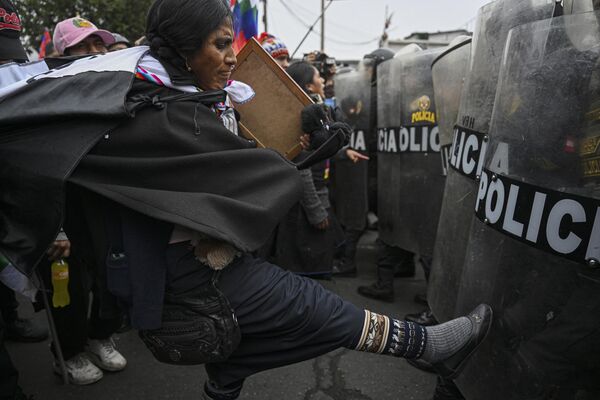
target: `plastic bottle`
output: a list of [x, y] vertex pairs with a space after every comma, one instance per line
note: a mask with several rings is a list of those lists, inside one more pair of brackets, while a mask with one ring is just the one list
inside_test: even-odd
[[53, 262], [51, 266], [51, 271], [53, 291], [53, 295], [52, 302], [54, 307], [57, 308], [68, 306], [70, 303], [70, 297], [68, 289], [69, 277], [69, 265], [64, 259], [60, 259]]

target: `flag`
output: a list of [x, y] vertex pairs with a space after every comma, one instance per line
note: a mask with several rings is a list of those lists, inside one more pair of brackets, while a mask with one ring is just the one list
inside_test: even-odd
[[230, 0], [230, 5], [233, 15], [235, 36], [233, 46], [236, 53], [240, 51], [249, 39], [258, 35], [258, 6], [259, 0]]
[[50, 35], [49, 30], [46, 28], [41, 38], [41, 41], [38, 53], [39, 53], [39, 60], [41, 60], [46, 57], [46, 49], [47, 45], [51, 43], [52, 39]]

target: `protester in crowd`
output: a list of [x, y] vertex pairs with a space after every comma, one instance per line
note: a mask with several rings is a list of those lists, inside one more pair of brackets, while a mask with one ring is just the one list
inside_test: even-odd
[[112, 45], [115, 41], [113, 34], [105, 30], [99, 29], [91, 22], [79, 17], [73, 17], [62, 21], [57, 24], [53, 36], [53, 42], [56, 50], [60, 56], [70, 56], [85, 55], [102, 54], [108, 52], [108, 46]]
[[[74, 231], [71, 238], [73, 244], [72, 253], [68, 259], [70, 304], [64, 307], [53, 307], [52, 312], [70, 380], [74, 384], [83, 385], [96, 382], [103, 377], [102, 369], [109, 371], [119, 371], [125, 368], [126, 360], [116, 349], [112, 336], [121, 325], [122, 317], [116, 305], [116, 300], [105, 290], [106, 285], [103, 271], [97, 267], [93, 247], [88, 238], [86, 232]], [[54, 31], [53, 40], [56, 49], [60, 55], [76, 56], [107, 53], [107, 46], [116, 40], [110, 32], [99, 29], [92, 23], [82, 18], [74, 17], [58, 23]], [[41, 264], [47, 279], [50, 275], [50, 262]], [[93, 294], [90, 318], [88, 322], [89, 296], [90, 290]], [[55, 361], [54, 372], [61, 373], [59, 366]], [[71, 225], [71, 221], [65, 220], [65, 230]]]
[[[309, 359], [341, 347], [362, 351], [408, 358], [419, 358], [435, 364], [454, 376], [487, 334], [491, 323], [491, 308], [482, 304], [470, 314], [435, 327], [424, 327], [358, 308], [313, 281], [254, 258], [247, 253], [258, 247], [282, 215], [301, 196], [301, 182], [292, 164], [271, 150], [251, 148], [249, 141], [238, 136], [235, 115], [223, 93], [245, 101], [253, 97], [245, 85], [230, 81], [230, 73], [237, 62], [232, 46], [234, 36], [231, 11], [223, 0], [157, 0], [149, 10], [146, 35], [151, 47], [149, 56], [136, 49], [124, 50], [118, 55], [141, 54], [133, 82], [117, 71], [110, 83], [127, 85], [127, 108], [136, 111], [121, 121], [107, 134], [101, 129], [100, 142], [81, 160], [76, 160], [67, 186], [94, 192], [103, 207], [80, 196], [82, 208], [91, 207], [98, 223], [98, 215], [120, 220], [120, 236], [90, 227], [95, 242], [108, 240], [113, 245], [121, 244], [122, 252], [109, 252], [112, 267], [128, 265], [130, 273], [120, 276], [120, 288], [130, 288], [148, 303], [134, 303], [139, 297], [122, 295], [144, 311], [141, 316], [132, 314], [132, 324], [153, 330], [161, 326], [161, 299], [199, 296], [198, 292], [215, 282], [235, 312], [241, 333], [240, 343], [226, 361], [205, 364], [209, 377], [203, 396], [208, 399], [234, 399], [238, 397], [245, 379], [257, 372]], [[311, 142], [322, 137], [337, 139], [339, 132], [349, 133], [346, 124], [332, 123], [326, 127], [320, 122], [312, 133]], [[78, 132], [95, 129], [94, 124], [90, 122], [77, 127]], [[68, 215], [77, 209], [72, 201], [66, 209]], [[138, 273], [135, 280], [128, 281], [135, 269]], [[307, 112], [318, 113], [311, 105]], [[98, 78], [96, 74], [89, 74], [88, 79]], [[174, 351], [174, 361], [181, 355]]]
[[313, 65], [319, 72], [321, 77], [324, 81], [324, 95], [323, 99], [327, 105], [335, 106], [335, 99], [334, 78], [337, 72], [337, 67], [335, 58], [329, 56], [325, 53], [320, 51], [314, 51], [304, 55], [303, 60]]
[[108, 46], [108, 51], [111, 52], [121, 50], [128, 48], [132, 46], [130, 41], [125, 37], [122, 35], [118, 33], [113, 33], [113, 34], [115, 41], [114, 43]]
[[26, 52], [21, 43], [20, 39], [20, 35], [22, 28], [21, 21], [12, 2], [9, 0], [1, 0], [0, 4], [4, 17], [4, 23], [0, 25], [0, 64], [4, 64], [12, 62], [26, 62], [28, 59]]
[[290, 61], [290, 57], [288, 49], [284, 42], [280, 39], [270, 34], [264, 32], [259, 36], [258, 40], [261, 45], [282, 68], [286, 70], [289, 65]]
[[[329, 176], [329, 160], [324, 160], [307, 169], [300, 171], [303, 184], [303, 195], [301, 201], [290, 210], [283, 221], [279, 225], [276, 232], [272, 261], [284, 269], [307, 276], [330, 278], [333, 265], [334, 254], [343, 241], [343, 233], [330, 207], [328, 186]], [[323, 81], [314, 67], [306, 62], [297, 62], [288, 67], [286, 71], [295, 82], [318, 104], [323, 104]], [[333, 121], [332, 110], [328, 110], [328, 117]]]
[[[37, 341], [44, 340], [48, 334], [46, 329], [35, 324], [33, 320], [19, 318], [17, 310], [18, 305], [14, 291], [0, 283], [0, 399], [21, 400], [26, 400], [30, 398], [24, 394], [18, 383], [19, 375], [4, 345], [5, 338], [22, 341]], [[25, 62], [28, 58], [20, 40], [20, 36], [22, 29], [21, 20], [13, 3], [9, 0], [0, 0], [0, 9], [4, 17], [4, 23], [0, 25], [0, 65], [15, 62]], [[4, 268], [6, 263], [0, 255], [0, 269]]]

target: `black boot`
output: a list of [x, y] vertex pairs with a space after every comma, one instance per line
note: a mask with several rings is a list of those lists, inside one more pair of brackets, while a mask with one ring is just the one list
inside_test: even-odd
[[378, 279], [375, 283], [369, 286], [358, 286], [358, 293], [366, 297], [393, 303], [394, 299], [393, 281], [394, 277], [394, 270], [387, 268], [377, 267]]
[[412, 253], [402, 249], [399, 249], [400, 256], [402, 259], [402, 261], [396, 265], [394, 276], [402, 278], [409, 278], [415, 276], [415, 270], [414, 253]]
[[340, 260], [334, 264], [332, 271], [332, 275], [339, 277], [355, 277], [357, 273], [356, 265], [353, 260], [344, 257]]

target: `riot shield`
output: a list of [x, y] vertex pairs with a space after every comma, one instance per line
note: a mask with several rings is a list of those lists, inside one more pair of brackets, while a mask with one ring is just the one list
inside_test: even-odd
[[455, 316], [456, 295], [458, 291], [464, 262], [467, 242], [473, 218], [473, 206], [477, 190], [476, 179], [481, 170], [488, 142], [489, 122], [491, 118], [495, 96], [500, 63], [509, 30], [516, 26], [529, 22], [552, 17], [555, 10], [555, 2], [546, 0], [497, 0], [479, 9], [472, 45], [472, 54], [460, 101], [460, 105], [451, 148], [443, 203], [441, 209], [438, 232], [428, 290], [428, 298], [431, 309], [438, 320], [445, 321]]
[[[341, 155], [335, 158], [333, 173], [334, 185], [334, 200], [336, 216], [345, 229], [361, 230], [365, 228], [368, 209], [368, 189], [367, 185], [368, 177], [369, 161], [354, 163]], [[354, 129], [350, 142], [350, 147], [355, 150], [366, 155], [369, 153], [369, 136], [374, 135], [371, 131], [372, 127], [371, 114], [371, 69], [359, 68], [359, 70], [336, 75], [335, 82], [336, 98], [349, 123]]]
[[453, 138], [454, 127], [457, 119], [463, 85], [471, 53], [471, 38], [467, 36], [460, 36], [453, 41], [444, 52], [437, 57], [432, 64], [432, 76], [440, 139], [441, 157], [441, 161], [444, 175], [447, 176], [449, 156]]
[[457, 313], [466, 312], [475, 304], [486, 302], [494, 308], [495, 318], [492, 330], [456, 382], [467, 399], [561, 399], [600, 399], [600, 193], [600, 13], [584, 13], [535, 22], [513, 29], [507, 40], [491, 123], [488, 154], [481, 174], [474, 206], [476, 215], [470, 235], [457, 303]]
[[391, 102], [392, 111], [384, 115], [378, 131], [378, 168], [379, 236], [386, 244], [396, 246], [423, 256], [432, 256], [443, 189], [444, 177], [439, 159], [440, 147], [431, 73], [431, 63], [440, 54], [441, 49], [419, 51], [406, 54], [400, 53], [390, 62], [389, 72], [391, 79], [386, 87], [380, 87], [379, 93], [385, 91], [383, 101]]
[[563, 0], [563, 14], [574, 14], [581, 13], [590, 12], [594, 10], [594, 0]]

